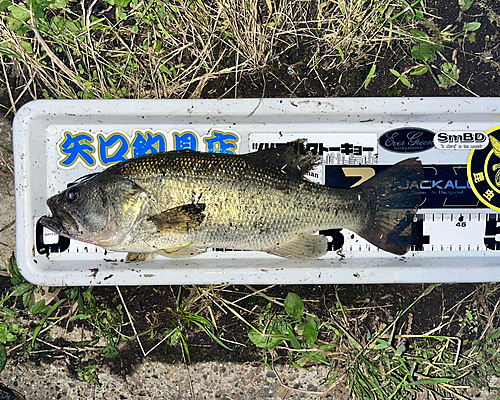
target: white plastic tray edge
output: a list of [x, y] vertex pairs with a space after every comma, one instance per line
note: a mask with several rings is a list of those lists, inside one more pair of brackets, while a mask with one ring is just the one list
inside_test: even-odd
[[[246, 263], [240, 257], [219, 261], [216, 257], [205, 267], [194, 259], [178, 263], [186, 266], [170, 272], [168, 279], [160, 278], [158, 269], [145, 264], [133, 265], [120, 263], [114, 266], [100, 260], [89, 268], [76, 265], [74, 270], [59, 270], [54, 260], [43, 261], [55, 267], [41, 269], [29, 248], [27, 235], [31, 234], [33, 215], [26, 193], [31, 166], [26, 160], [25, 150], [28, 146], [29, 130], [32, 122], [63, 112], [72, 112], [98, 116], [102, 107], [121, 110], [131, 106], [134, 115], [157, 115], [158, 105], [184, 105], [183, 110], [195, 104], [203, 115], [209, 113], [210, 106], [202, 107], [213, 100], [41, 100], [28, 103], [19, 110], [14, 121], [14, 143], [16, 172], [15, 176], [16, 194], [17, 262], [24, 277], [35, 284], [54, 286], [61, 285], [118, 285], [163, 284], [202, 284], [233, 283], [238, 284], [349, 283], [483, 282], [500, 280], [500, 260], [485, 254], [478, 254], [453, 260], [436, 258], [436, 263], [441, 262], [441, 267], [430, 268], [423, 260], [411, 260], [411, 256], [389, 260], [366, 260], [366, 265], [357, 264], [345, 269], [350, 260], [337, 261], [315, 260], [308, 262], [297, 262], [288, 260], [264, 258], [258, 268], [236, 265], [234, 269], [228, 268], [229, 264]], [[406, 102], [412, 103], [414, 112], [424, 112], [423, 103], [436, 101], [445, 107], [458, 111], [462, 107], [469, 112], [487, 113], [500, 120], [497, 109], [492, 99], [452, 98], [425, 98], [360, 98], [356, 99], [263, 99], [216, 100], [217, 106], [227, 107], [228, 114], [241, 115], [241, 110], [231, 105], [243, 105], [256, 112], [251, 114], [254, 119], [267, 112], [266, 103], [284, 102], [279, 105], [292, 114], [300, 115], [300, 108], [295, 106], [296, 102], [316, 103], [316, 108], [327, 104], [334, 105], [334, 109], [351, 102], [356, 105], [356, 112], [363, 114], [363, 105], [371, 104], [370, 113], [388, 106]], [[430, 113], [444, 112], [433, 108]]]

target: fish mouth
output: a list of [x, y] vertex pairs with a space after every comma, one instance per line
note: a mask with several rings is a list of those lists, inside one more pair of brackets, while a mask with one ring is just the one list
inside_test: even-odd
[[67, 212], [56, 207], [52, 200], [48, 198], [47, 203], [52, 214], [52, 216], [42, 216], [40, 219], [40, 223], [47, 228], [52, 231], [62, 236], [71, 237], [78, 232], [78, 224], [76, 220]]

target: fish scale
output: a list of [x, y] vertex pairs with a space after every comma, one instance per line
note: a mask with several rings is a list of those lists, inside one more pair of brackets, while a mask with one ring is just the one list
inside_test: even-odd
[[[195, 200], [206, 205], [203, 229], [178, 237], [172, 243], [171, 238], [157, 237], [155, 241], [155, 249], [174, 248], [183, 243], [191, 243], [195, 246], [205, 247], [220, 246], [247, 250], [256, 249], [269, 249], [302, 232], [312, 233], [325, 227], [351, 226], [362, 216], [361, 212], [350, 212], [343, 217], [337, 214], [335, 221], [331, 205], [336, 203], [340, 205], [339, 210], [349, 208], [342, 205], [352, 196], [347, 190], [333, 190], [303, 181], [294, 181], [289, 179], [278, 169], [249, 162], [233, 156], [192, 153], [184, 154], [169, 153], [146, 157], [131, 168], [125, 162], [116, 170], [125, 177], [132, 180], [144, 189], [154, 200], [154, 205], [150, 208], [152, 213], [159, 213], [158, 205], [166, 206], [170, 208], [177, 207]], [[128, 246], [140, 236], [135, 234], [133, 239], [123, 245]], [[287, 186], [288, 190], [275, 189]]]
[[45, 225], [62, 234], [118, 251], [137, 253], [163, 252], [181, 254], [186, 247], [188, 252], [212, 247], [245, 250], [260, 250], [291, 258], [317, 257], [326, 253], [326, 239], [313, 233], [327, 229], [348, 228], [359, 233], [369, 241], [397, 254], [405, 253], [409, 246], [400, 235], [398, 224], [404, 216], [415, 214], [420, 197], [418, 190], [401, 190], [400, 181], [418, 179], [421, 169], [420, 163], [412, 159], [403, 162], [354, 189], [343, 189], [326, 187], [304, 180], [303, 175], [314, 166], [317, 158], [306, 152], [301, 142], [245, 155], [202, 153], [187, 150], [146, 155], [119, 163], [49, 199], [48, 204], [54, 215], [52, 220], [45, 216]]

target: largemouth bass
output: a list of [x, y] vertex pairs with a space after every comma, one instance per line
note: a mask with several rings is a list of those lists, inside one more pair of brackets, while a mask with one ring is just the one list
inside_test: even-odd
[[411, 245], [407, 236], [402, 235], [404, 228], [403, 219], [413, 218], [420, 202], [420, 191], [416, 187], [404, 189], [406, 182], [420, 181], [422, 176], [421, 162], [414, 158], [405, 160], [386, 170], [360, 185], [350, 189], [332, 188], [306, 181], [303, 177], [317, 162], [319, 157], [305, 151], [304, 140], [273, 148], [243, 155], [204, 153], [185, 150], [146, 155], [124, 161], [77, 183], [47, 200], [52, 216], [42, 217], [41, 223], [58, 234], [103, 247], [110, 250], [134, 253], [159, 253], [167, 256], [180, 257], [195, 255], [209, 247], [243, 250], [258, 250], [284, 257], [300, 259], [319, 257], [327, 252], [328, 243], [325, 237], [316, 233], [321, 230], [347, 227], [383, 250], [400, 255], [406, 253]]

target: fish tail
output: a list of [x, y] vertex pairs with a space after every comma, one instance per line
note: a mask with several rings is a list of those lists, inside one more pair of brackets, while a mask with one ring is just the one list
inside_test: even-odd
[[420, 161], [416, 158], [409, 158], [383, 171], [359, 186], [367, 200], [367, 217], [363, 226], [354, 229], [357, 233], [370, 242], [383, 250], [399, 255], [405, 254], [413, 243], [412, 237], [402, 233], [409, 226], [408, 221], [412, 221], [421, 203], [421, 195], [419, 184], [423, 176], [423, 169]]

